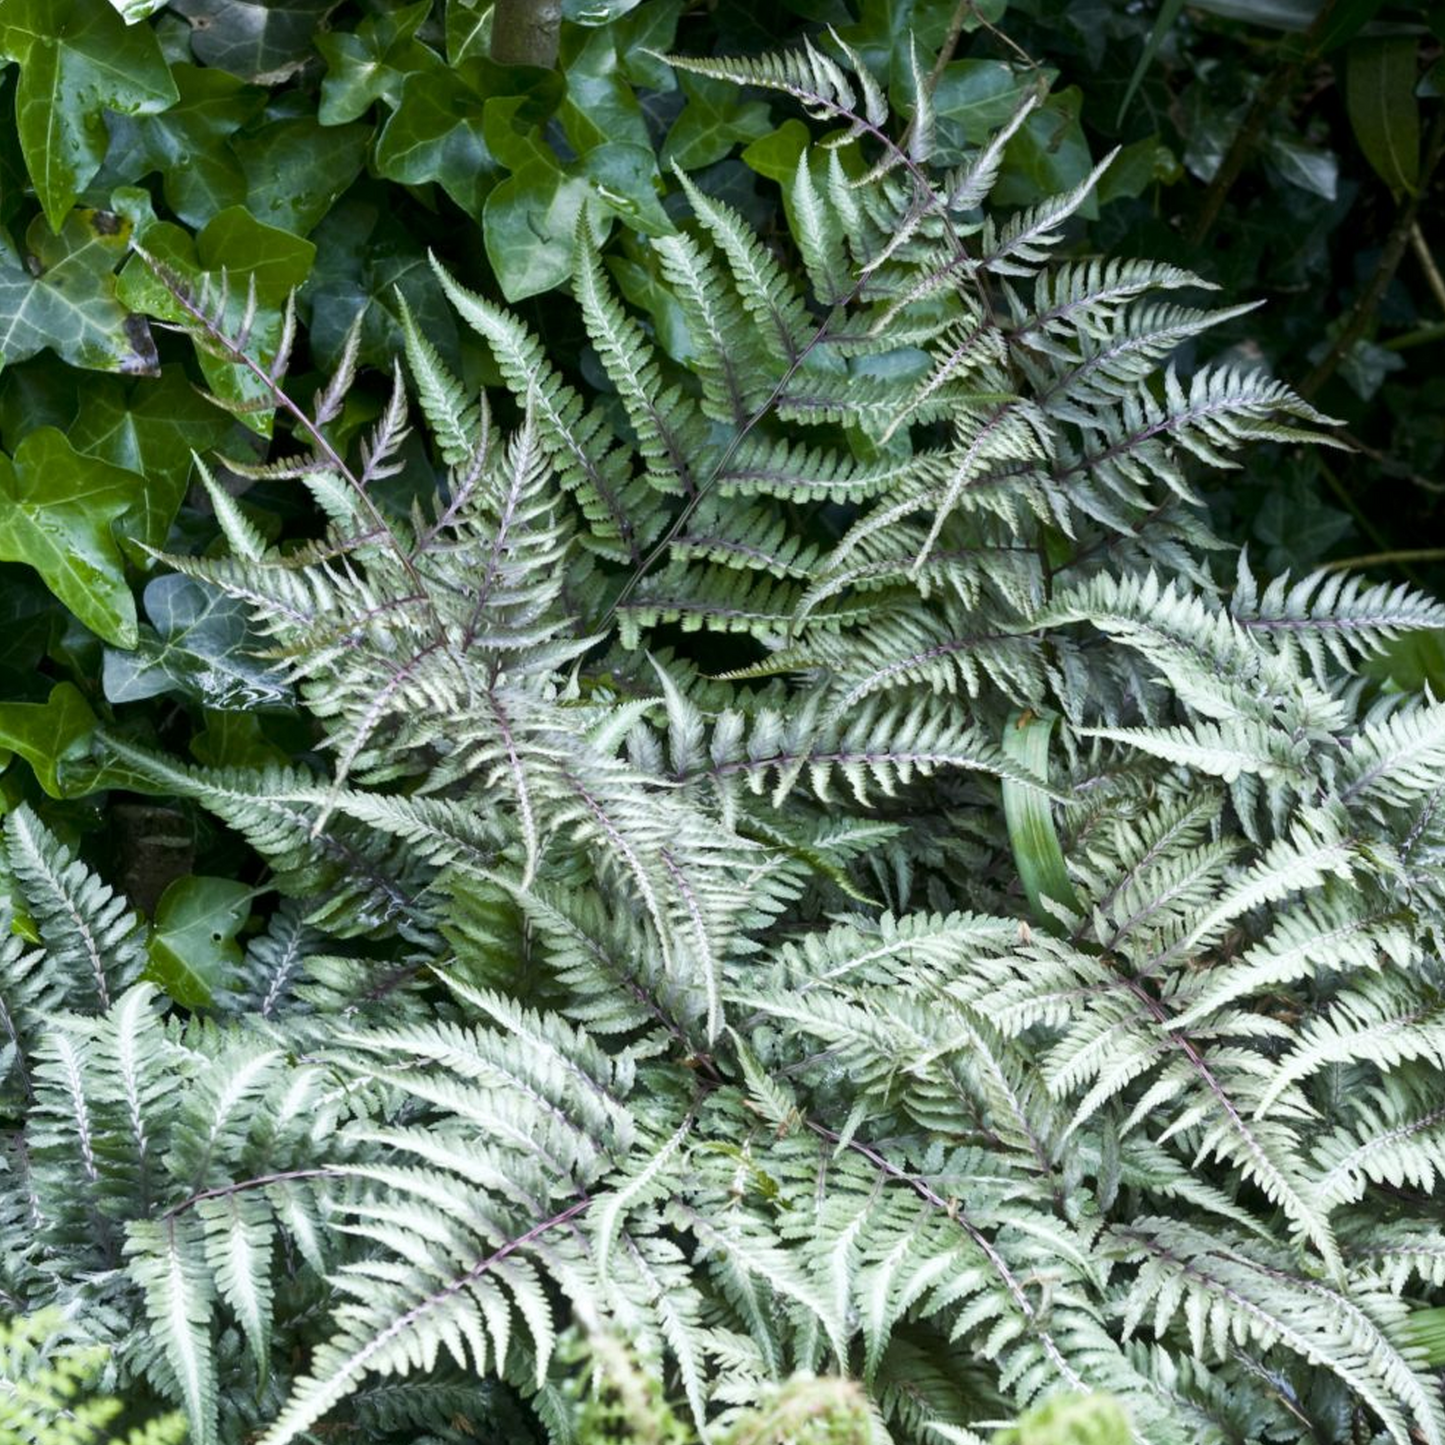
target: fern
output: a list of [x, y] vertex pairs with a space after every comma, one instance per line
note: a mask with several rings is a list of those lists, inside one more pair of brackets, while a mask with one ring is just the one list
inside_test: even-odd
[[[286, 391], [284, 347], [254, 346], [226, 297], [192, 295], [158, 267], [180, 322], [213, 357], [243, 367], [292, 438], [252, 470], [304, 486], [326, 526], [309, 544], [276, 550], [215, 490], [226, 549], [169, 563], [243, 603], [316, 727], [316, 766], [223, 770], [185, 766], [118, 735], [99, 742], [128, 778], [209, 810], [261, 856], [283, 901], [206, 1011], [169, 1005], [145, 978], [145, 925], [27, 811], [6, 819], [8, 936], [0, 955], [8, 1109], [2, 1288], [17, 1310], [60, 1307], [109, 1353], [107, 1389], [184, 1412], [192, 1441], [454, 1438], [904, 1442], [1082, 1439], [1172, 1442], [1445, 1440], [1439, 1393], [1405, 1321], [1445, 1289], [1445, 1241], [1426, 1202], [1445, 1160], [1439, 1100], [1444, 731], [1432, 699], [1373, 697], [1351, 669], [1394, 636], [1442, 620], [1435, 601], [1333, 575], [1256, 583], [1245, 561], [1221, 569], [1196, 480], [1249, 443], [1320, 441], [1325, 420], [1280, 382], [1219, 366], [1180, 375], [1177, 349], [1224, 317], [1170, 299], [1197, 279], [1174, 267], [1063, 256], [1065, 227], [1088, 187], [1009, 216], [990, 197], [1010, 127], [949, 175], [932, 164], [927, 102], [898, 126], [864, 63], [833, 36], [794, 56], [677, 62], [705, 75], [782, 90], [827, 127], [786, 183], [796, 256], [775, 253], [695, 177], [678, 181], [689, 216], [648, 243], [689, 335], [683, 368], [617, 294], [589, 217], [578, 226], [577, 313], [613, 394], [592, 406], [523, 320], [443, 274], [450, 300], [497, 366], [504, 396], [474, 397], [410, 318], [385, 410], [346, 454], [330, 439], [353, 376], [355, 345], [308, 410]], [[428, 481], [408, 507], [387, 501], [414, 404]]]

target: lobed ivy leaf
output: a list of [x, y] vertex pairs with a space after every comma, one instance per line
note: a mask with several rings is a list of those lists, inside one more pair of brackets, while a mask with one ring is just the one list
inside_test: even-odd
[[158, 901], [148, 945], [148, 965], [144, 976], [159, 985], [173, 1001], [189, 1009], [210, 1007], [215, 993], [241, 964], [242, 951], [236, 939], [249, 918], [253, 891], [247, 884], [225, 878], [190, 875], [171, 882]]
[[108, 210], [71, 211], [57, 235], [40, 216], [28, 228], [26, 256], [17, 255], [0, 237], [0, 359], [7, 363], [23, 360], [48, 347], [72, 365], [94, 370], [153, 375], [159, 370], [155, 344], [145, 319], [129, 310], [118, 296], [114, 269], [126, 255], [131, 224]]
[[502, 168], [488, 148], [483, 129], [483, 108], [490, 93], [487, 80], [494, 69], [488, 62], [472, 60], [448, 69], [437, 64], [409, 73], [403, 84], [398, 105], [377, 138], [373, 160], [380, 177], [413, 186], [435, 181], [469, 216], [478, 216], [486, 196], [502, 175]]
[[105, 697], [112, 703], [131, 703], [169, 692], [180, 692], [215, 710], [243, 710], [286, 703], [289, 690], [257, 656], [259, 642], [248, 625], [246, 605], [197, 579], [178, 574], [164, 574], [148, 582], [142, 598], [151, 627], [141, 627], [136, 647], [127, 651], [106, 649], [102, 675]]
[[191, 46], [198, 61], [262, 85], [280, 85], [291, 79], [313, 57], [312, 37], [324, 19], [337, 6], [338, 0], [170, 0], [171, 7], [189, 20], [192, 27]]
[[86, 627], [117, 647], [134, 647], [138, 636], [135, 603], [126, 579], [114, 523], [136, 503], [144, 488], [143, 478], [80, 452], [55, 428], [43, 427], [23, 438], [12, 459], [0, 453], [0, 560], [24, 562], [33, 567], [49, 589]]
[[278, 120], [245, 137], [234, 148], [247, 181], [246, 210], [260, 222], [298, 236], [307, 236], [324, 217], [364, 166], [371, 128], [363, 124], [327, 128], [311, 117]]
[[736, 87], [728, 82], [684, 72], [677, 79], [688, 101], [669, 131], [660, 159], [662, 165], [676, 165], [687, 171], [693, 171], [712, 164], [728, 155], [735, 144], [751, 142], [768, 134], [773, 128], [769, 105], [762, 101], [740, 101]]
[[42, 790], [54, 799], [76, 796], [91, 790], [88, 764], [89, 740], [97, 725], [97, 719], [78, 688], [70, 682], [57, 683], [45, 702], [0, 701], [0, 749], [16, 754], [29, 763]]
[[318, 117], [324, 126], [341, 125], [361, 118], [379, 99], [396, 109], [407, 73], [424, 67], [432, 56], [413, 37], [431, 10], [431, 0], [420, 0], [395, 10], [367, 17], [352, 31], [338, 31], [316, 36], [315, 46], [327, 62], [327, 73], [321, 84]]
[[[280, 343], [286, 298], [304, 283], [315, 259], [315, 247], [310, 241], [258, 221], [243, 207], [231, 207], [212, 218], [194, 239], [178, 226], [154, 220], [143, 192], [129, 192], [120, 200], [140, 222], [140, 237], [149, 253], [198, 294], [206, 282], [218, 289], [224, 277], [228, 289], [227, 326], [237, 328], [246, 309], [248, 293], [253, 287], [257, 309], [250, 331], [252, 352], [269, 362]], [[198, 348], [200, 365], [209, 388], [218, 398], [238, 408], [239, 417], [257, 432], [270, 435], [269, 392], [248, 369], [214, 354], [210, 349]], [[137, 255], [121, 270], [117, 294], [138, 311], [174, 325], [187, 319], [181, 307], [145, 261]]]
[[107, 172], [132, 183], [154, 172], [161, 172], [165, 203], [187, 225], [200, 227], [220, 211], [246, 201], [248, 184], [242, 165], [228, 144], [229, 138], [258, 115], [265, 105], [265, 92], [223, 71], [180, 63], [171, 68], [179, 96], [177, 103], [159, 114], [110, 118], [111, 150], [107, 158]]
[[164, 367], [159, 381], [124, 382], [109, 378], [86, 390], [85, 403], [67, 433], [75, 449], [146, 478], [137, 501], [115, 524], [123, 543], [132, 543], [133, 561], [144, 566], [150, 563], [144, 548], [161, 549], [184, 497], [193, 469], [193, 453], [210, 451], [230, 432], [231, 422], [194, 389], [178, 364]]
[[572, 274], [576, 229], [583, 206], [591, 199], [603, 223], [612, 214], [624, 216], [631, 228], [645, 235], [663, 235], [674, 229], [655, 192], [658, 183], [656, 160], [651, 150], [622, 143], [596, 147], [579, 162], [565, 167], [539, 157], [523, 164], [488, 197], [484, 212], [484, 240], [487, 254], [505, 297], [512, 302], [547, 291], [566, 282]]
[[165, 110], [179, 95], [152, 28], [127, 24], [107, 0], [6, 0], [0, 7], [0, 54], [20, 64], [20, 76], [16, 91], [16, 126], [25, 163], [52, 230], [60, 231], [70, 210], [103, 161], [109, 141], [103, 113], [144, 114]]

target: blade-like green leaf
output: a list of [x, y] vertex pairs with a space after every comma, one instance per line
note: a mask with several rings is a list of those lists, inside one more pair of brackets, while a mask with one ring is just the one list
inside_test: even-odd
[[1390, 36], [1357, 40], [1348, 50], [1346, 94], [1349, 114], [1356, 140], [1370, 164], [1395, 194], [1414, 192], [1418, 186], [1420, 161], [1419, 107], [1414, 95], [1418, 41], [1412, 36]]

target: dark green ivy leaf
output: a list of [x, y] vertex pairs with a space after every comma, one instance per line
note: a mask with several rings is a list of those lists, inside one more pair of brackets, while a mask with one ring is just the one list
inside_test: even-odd
[[[114, 379], [87, 389], [85, 401], [67, 435], [77, 450], [146, 477], [138, 502], [116, 524], [122, 538], [157, 550], [165, 544], [171, 524], [185, 495], [193, 467], [193, 452], [206, 452], [218, 445], [231, 428], [230, 420], [196, 391], [178, 365], [165, 366], [160, 380], [126, 384]], [[150, 560], [136, 547], [134, 560], [145, 565]]]
[[760, 138], [773, 130], [770, 109], [766, 101], [741, 101], [736, 85], [707, 77], [684, 73], [677, 78], [688, 101], [668, 133], [661, 157], [663, 166], [674, 164], [687, 171], [694, 171], [723, 159], [737, 143], [746, 143]]
[[401, 90], [400, 103], [378, 136], [374, 159], [377, 173], [384, 178], [413, 186], [436, 181], [469, 216], [478, 216], [489, 191], [502, 176], [502, 169], [485, 142], [482, 113], [488, 96], [502, 93], [489, 85], [497, 68], [482, 60], [467, 61], [455, 68], [446, 68], [434, 59], [431, 65], [408, 75]]
[[133, 647], [137, 637], [136, 613], [113, 523], [136, 503], [144, 488], [143, 478], [76, 451], [60, 431], [46, 427], [30, 433], [19, 445], [12, 460], [0, 454], [0, 560], [24, 562], [35, 568], [50, 590], [86, 627], [117, 647]]
[[0, 238], [0, 356], [6, 363], [24, 360], [48, 346], [70, 364], [88, 369], [139, 374], [156, 374], [159, 361], [148, 324], [118, 300], [113, 270], [126, 254], [131, 225], [108, 211], [82, 210], [71, 212], [58, 234], [53, 234], [43, 218], [37, 218], [28, 231], [26, 257], [18, 255]]
[[264, 224], [304, 237], [322, 220], [338, 197], [348, 188], [363, 166], [372, 128], [361, 124], [327, 128], [308, 116], [276, 121], [236, 142], [235, 151], [248, 182], [246, 209]]
[[0, 702], [0, 748], [22, 757], [31, 766], [43, 791], [52, 798], [78, 796], [87, 791], [94, 772], [89, 765], [88, 741], [98, 721], [80, 691], [68, 681], [55, 685], [45, 703]]
[[610, 144], [594, 148], [578, 163], [565, 167], [540, 159], [530, 160], [491, 193], [484, 210], [484, 236], [487, 253], [506, 299], [513, 302], [563, 284], [571, 276], [577, 224], [583, 205], [593, 200], [603, 225], [611, 213], [624, 216], [631, 228], [647, 235], [665, 234], [673, 228], [658, 198], [656, 160], [651, 150], [624, 144]]
[[155, 171], [160, 171], [166, 203], [185, 224], [200, 227], [219, 211], [246, 200], [247, 179], [227, 140], [258, 114], [265, 104], [265, 92], [224, 71], [179, 64], [172, 71], [179, 94], [178, 103], [162, 113], [134, 118], [111, 117], [112, 146], [105, 169], [120, 184], [132, 183]]
[[171, 7], [191, 21], [193, 52], [202, 65], [216, 67], [261, 85], [279, 85], [290, 79], [314, 54], [312, 39], [325, 16], [336, 7], [337, 0], [170, 0]]
[[171, 572], [150, 580], [142, 598], [151, 626], [141, 628], [137, 645], [131, 650], [106, 649], [102, 677], [105, 696], [111, 703], [127, 703], [177, 691], [215, 710], [239, 710], [285, 704], [289, 695], [285, 687], [256, 655], [260, 644], [249, 628], [246, 605], [199, 580]]
[[248, 920], [253, 890], [247, 885], [231, 879], [193, 875], [177, 879], [166, 888], [158, 903], [148, 947], [149, 963], [145, 976], [160, 985], [174, 1002], [193, 1010], [210, 1006], [215, 992], [224, 986], [228, 974], [239, 967], [243, 955], [236, 939]]
[[322, 82], [318, 118], [323, 125], [334, 126], [360, 119], [379, 99], [396, 109], [407, 73], [425, 66], [430, 54], [412, 38], [431, 8], [431, 0], [420, 0], [414, 4], [363, 19], [354, 31], [337, 31], [316, 37], [316, 48], [327, 61], [327, 75]]
[[26, 165], [52, 229], [59, 231], [72, 207], [103, 161], [109, 140], [103, 113], [148, 114], [166, 109], [179, 95], [150, 26], [127, 26], [107, 0], [6, 0], [0, 7], [0, 54], [21, 65], [16, 94], [16, 124]]

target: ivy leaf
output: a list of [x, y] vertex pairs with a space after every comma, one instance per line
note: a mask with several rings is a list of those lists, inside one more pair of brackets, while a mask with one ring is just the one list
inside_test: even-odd
[[60, 431], [46, 426], [25, 436], [11, 459], [0, 454], [0, 560], [19, 561], [34, 567], [54, 595], [87, 627], [114, 646], [133, 647], [137, 639], [137, 618], [113, 523], [135, 503], [144, 488], [143, 478], [76, 451]]
[[326, 128], [310, 117], [275, 121], [241, 140], [234, 149], [249, 182], [245, 208], [261, 222], [299, 236], [306, 236], [324, 217], [339, 196], [349, 187], [363, 166], [372, 129], [365, 125]]
[[[30, 764], [43, 791], [52, 798], [74, 797], [91, 790], [94, 775], [88, 764], [88, 740], [98, 721], [80, 691], [70, 682], [57, 683], [44, 703], [0, 702], [0, 748], [18, 755]], [[85, 765], [78, 774], [71, 766], [84, 760]]]
[[27, 257], [21, 258], [0, 237], [0, 357], [7, 363], [24, 360], [48, 346], [71, 365], [95, 370], [152, 375], [158, 374], [158, 357], [150, 329], [143, 317], [131, 313], [117, 296], [114, 268], [125, 257], [132, 227], [120, 217], [108, 211], [80, 210], [69, 214], [58, 234], [52, 233], [43, 218], [36, 217], [27, 234]]
[[727, 82], [684, 72], [677, 79], [688, 101], [668, 133], [661, 157], [662, 165], [674, 164], [687, 171], [695, 171], [724, 158], [736, 143], [756, 140], [773, 130], [769, 106], [763, 101], [739, 102], [737, 87]]
[[[149, 252], [198, 292], [206, 280], [218, 288], [224, 274], [228, 284], [227, 328], [239, 327], [252, 286], [258, 306], [249, 335], [253, 352], [268, 362], [279, 345], [285, 299], [304, 282], [315, 259], [315, 247], [307, 240], [259, 222], [243, 207], [231, 207], [215, 216], [193, 240], [187, 232], [168, 223], [144, 220], [149, 200], [137, 191], [122, 199], [142, 221], [141, 239]], [[214, 395], [247, 411], [237, 412], [240, 419], [264, 436], [270, 433], [270, 411], [264, 405], [270, 393], [248, 369], [198, 347], [200, 366]], [[119, 275], [118, 295], [135, 309], [174, 325], [187, 319], [174, 298], [140, 257], [134, 257]]]
[[270, 742], [263, 734], [260, 717], [255, 713], [208, 710], [204, 712], [206, 727], [192, 737], [189, 747], [192, 755], [205, 766], [219, 768], [261, 768], [270, 765], [287, 765], [292, 756], [284, 749]]
[[[1084, 97], [1078, 87], [1071, 87], [1054, 95], [1024, 121], [1007, 146], [1002, 174], [992, 193], [993, 202], [1003, 205], [1030, 205], [1073, 188], [1085, 179], [1093, 168], [1093, 159], [1079, 119]], [[1098, 218], [1097, 198], [1091, 194], [1079, 208], [1079, 214], [1089, 219]]]
[[134, 702], [170, 692], [180, 692], [215, 710], [239, 710], [284, 704], [288, 699], [287, 689], [256, 656], [259, 645], [248, 624], [246, 605], [197, 579], [178, 574], [165, 574], [150, 581], [144, 590], [144, 606], [152, 626], [141, 629], [137, 647], [128, 651], [106, 650], [102, 675], [105, 697], [112, 703]]
[[433, 62], [427, 69], [412, 72], [404, 81], [398, 106], [377, 138], [374, 161], [379, 176], [413, 186], [436, 181], [468, 215], [478, 216], [489, 191], [502, 176], [502, 169], [485, 142], [482, 110], [490, 93], [484, 80], [496, 68], [484, 61], [472, 60], [450, 69]]
[[179, 64], [172, 69], [179, 96], [177, 103], [163, 113], [132, 118], [111, 117], [112, 146], [106, 170], [130, 183], [158, 170], [161, 174], [166, 205], [187, 225], [200, 227], [221, 210], [246, 200], [247, 178], [226, 140], [258, 114], [265, 104], [265, 92], [223, 71]]
[[68, 432], [71, 443], [80, 451], [147, 478], [137, 503], [116, 524], [123, 541], [135, 543], [133, 560], [142, 565], [150, 565], [143, 548], [163, 547], [172, 522], [183, 500], [193, 468], [193, 453], [214, 449], [228, 433], [233, 423], [196, 391], [178, 365], [165, 366], [158, 382], [142, 381], [128, 384], [111, 379], [87, 390], [85, 403]]
[[395, 109], [399, 105], [401, 88], [408, 73], [424, 66], [430, 54], [412, 38], [431, 8], [431, 0], [420, 0], [397, 10], [366, 18], [352, 31], [336, 31], [316, 37], [315, 46], [327, 61], [327, 74], [322, 82], [318, 116], [322, 125], [331, 126], [358, 120], [380, 99]]
[[562, 0], [562, 14], [564, 19], [581, 26], [605, 26], [635, 8], [640, 0]]
[[483, 216], [485, 248], [506, 299], [513, 302], [563, 284], [571, 275], [578, 217], [589, 197], [600, 203], [599, 212], [623, 214], [632, 228], [648, 235], [665, 234], [673, 228], [656, 195], [656, 161], [651, 151], [625, 144], [609, 144], [591, 150], [580, 163], [564, 168], [538, 157], [525, 163], [489, 195]]
[[1414, 95], [1418, 42], [1414, 36], [1390, 36], [1356, 41], [1347, 52], [1346, 85], [1347, 109], [1357, 142], [1369, 163], [1394, 194], [1413, 194], [1418, 187], [1420, 164], [1419, 107]]
[[293, 77], [313, 55], [312, 40], [323, 19], [335, 8], [339, 0], [170, 0], [171, 7], [187, 18], [193, 27], [191, 41], [195, 57], [204, 65], [222, 69], [249, 81], [265, 85], [280, 85]]
[[244, 883], [224, 878], [189, 875], [171, 882], [158, 902], [148, 948], [149, 963], [144, 976], [159, 985], [173, 1001], [189, 1009], [210, 1007], [216, 990], [224, 986], [227, 975], [241, 965], [242, 951], [236, 939], [249, 918], [253, 890]]
[[20, 64], [20, 76], [16, 91], [16, 125], [26, 166], [52, 230], [59, 231], [80, 194], [99, 169], [109, 142], [103, 113], [144, 114], [163, 110], [177, 99], [177, 91], [153, 31], [147, 26], [128, 26], [106, 0], [7, 0], [0, 8], [0, 54]]
[[457, 365], [456, 323], [424, 250], [412, 234], [382, 203], [354, 195], [344, 198], [314, 233], [318, 258], [301, 297], [310, 307], [309, 345], [312, 355], [325, 370], [337, 365], [346, 336], [357, 315], [361, 316], [360, 358], [386, 368], [402, 346], [401, 322], [396, 297], [399, 290], [425, 336], [443, 355]]
[[110, 0], [111, 5], [128, 25], [134, 24], [148, 17], [163, 7], [168, 0]]
[[[566, 30], [559, 63], [566, 80], [566, 94], [559, 116], [569, 143], [579, 153], [609, 141], [622, 141], [651, 148], [651, 141], [642, 109], [623, 72], [623, 59], [618, 32], [610, 28]], [[736, 88], [729, 88], [736, 105]]]

